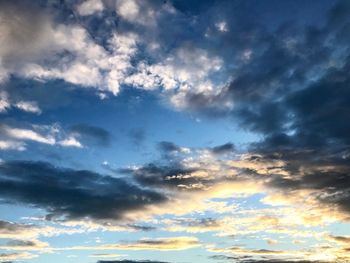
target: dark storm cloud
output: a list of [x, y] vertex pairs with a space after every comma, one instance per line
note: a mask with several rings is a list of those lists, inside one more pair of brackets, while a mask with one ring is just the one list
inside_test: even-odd
[[122, 179], [105, 176], [85, 170], [76, 170], [59, 168], [43, 162], [8, 161], [0, 163], [0, 196], [4, 201], [12, 203], [22, 203], [45, 209], [48, 213], [47, 218], [79, 219], [83, 218], [104, 219], [118, 219], [122, 218], [124, 213], [132, 210], [143, 209], [146, 205], [160, 203], [166, 201], [166, 197], [157, 192], [142, 189]]
[[[228, 116], [242, 127], [258, 134], [262, 140], [251, 145], [249, 151], [261, 155], [261, 161], [281, 160], [285, 162], [285, 168], [293, 177], [287, 178], [273, 175], [268, 183], [277, 189], [291, 192], [296, 190], [311, 189], [316, 191], [318, 200], [323, 204], [335, 206], [345, 212], [350, 214], [350, 124], [348, 120], [350, 115], [350, 79], [348, 73], [350, 69], [350, 50], [348, 46], [350, 36], [347, 32], [350, 27], [350, 4], [346, 1], [338, 1], [329, 11], [324, 23], [302, 24], [284, 21], [272, 27], [269, 23], [262, 24], [259, 18], [251, 22], [240, 16], [226, 20], [230, 35], [218, 37], [226, 48], [218, 49], [228, 62], [236, 64], [230, 83], [218, 93], [214, 94], [188, 92], [185, 98], [190, 109], [212, 116]], [[235, 106], [229, 108], [222, 107], [228, 102]], [[249, 52], [240, 59], [237, 54], [244, 54], [244, 50]], [[226, 11], [221, 11], [224, 19]], [[236, 25], [242, 26], [243, 30]]]
[[106, 146], [110, 145], [111, 141], [111, 134], [106, 130], [100, 127], [92, 126], [94, 125], [82, 124], [77, 124], [79, 125], [75, 125], [70, 128], [71, 132], [77, 134], [82, 138], [83, 142], [84, 140], [91, 143], [96, 144], [100, 146]]
[[[337, 206], [345, 212], [350, 213], [350, 159], [350, 125], [347, 120], [350, 113], [350, 95], [349, 88], [350, 80], [347, 73], [350, 68], [350, 61], [347, 62], [339, 69], [331, 68], [323, 78], [303, 89], [294, 92], [289, 95], [281, 102], [291, 115], [289, 127], [291, 133], [284, 132], [280, 129], [272, 129], [265, 132], [265, 139], [253, 146], [252, 150], [262, 153], [267, 159], [271, 159], [273, 153], [279, 153], [275, 158], [279, 158], [287, 162], [286, 169], [296, 177], [291, 179], [276, 178], [270, 181], [273, 186], [286, 190], [311, 189], [318, 190], [320, 194], [318, 198], [323, 203]], [[254, 122], [259, 126], [261, 122]]]

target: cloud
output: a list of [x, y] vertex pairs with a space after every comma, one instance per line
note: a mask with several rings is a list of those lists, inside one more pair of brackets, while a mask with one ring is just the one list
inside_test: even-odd
[[0, 260], [4, 262], [8, 262], [8, 263], [13, 261], [20, 260], [26, 260], [31, 259], [37, 257], [36, 255], [26, 252], [17, 252], [15, 253], [0, 253]]
[[[158, 1], [116, 1], [115, 6], [106, 0], [107, 9], [115, 8], [116, 13], [104, 10], [104, 3], [99, 0], [89, 0], [76, 5], [72, 3], [62, 3], [58, 5], [61, 9], [51, 3], [43, 3], [39, 6], [32, 4], [30, 9], [19, 1], [15, 4], [3, 3], [3, 9], [8, 11], [7, 21], [0, 30], [7, 36], [1, 43], [4, 57], [1, 74], [3, 83], [12, 75], [22, 78], [44, 81], [55, 80], [61, 80], [77, 86], [97, 89], [104, 98], [105, 92], [117, 95], [122, 86], [130, 86], [146, 90], [161, 90], [175, 106], [181, 108], [185, 106], [181, 101], [190, 90], [211, 94], [217, 93], [213, 79], [214, 74], [221, 69], [223, 62], [220, 56], [210, 54], [205, 48], [197, 47], [187, 39], [183, 39], [174, 47], [170, 39], [171, 32], [163, 32], [157, 25], [167, 23], [176, 35], [181, 31], [176, 29], [182, 25], [188, 25], [192, 18], [184, 16], [175, 9], [170, 2]], [[102, 16], [93, 16], [100, 21], [97, 25], [77, 16], [75, 10], [82, 16], [92, 16], [98, 13]], [[27, 44], [25, 49], [12, 47], [21, 46], [24, 39]], [[18, 21], [14, 20], [15, 15], [22, 18]], [[75, 15], [68, 19], [68, 12]], [[20, 55], [14, 51], [21, 49]], [[62, 17], [70, 21], [62, 21]], [[196, 31], [196, 36], [202, 33]], [[143, 59], [148, 57], [153, 59]]]
[[140, 260], [142, 261], [138, 260], [111, 260], [105, 261], [107, 260], [100, 260], [102, 261], [98, 261], [98, 263], [169, 263], [167, 262], [162, 261], [146, 260]]
[[163, 141], [159, 143], [158, 146], [161, 152], [162, 151], [167, 153], [168, 152], [179, 152], [181, 151], [181, 147], [180, 147], [173, 143], [171, 142]]
[[0, 113], [6, 112], [10, 106], [11, 106], [8, 98], [8, 94], [6, 92], [2, 91], [0, 93]]
[[111, 141], [111, 134], [106, 130], [102, 128], [90, 125], [84, 124], [77, 124], [79, 125], [75, 125], [70, 128], [70, 131], [73, 135], [78, 136], [81, 140], [86, 141], [87, 144], [91, 143], [94, 144], [101, 146], [106, 146], [110, 145]]
[[44, 225], [44, 226], [40, 225], [28, 224], [18, 223], [0, 220], [0, 239], [6, 239], [17, 240], [19, 237], [23, 241], [35, 241], [39, 237], [50, 237], [57, 236], [63, 234], [72, 234], [79, 233], [87, 231], [87, 229], [77, 228], [61, 227], [63, 226], [57, 227]]
[[200, 243], [197, 238], [193, 237], [169, 237], [165, 238], [145, 239], [138, 240], [136, 243], [126, 243], [111, 245], [105, 245], [100, 248], [107, 249], [130, 250], [162, 250], [166, 251], [173, 250], [182, 250], [200, 246]]
[[214, 154], [227, 154], [232, 153], [235, 149], [234, 145], [231, 143], [227, 143], [225, 144], [213, 147], [211, 150]]
[[[0, 54], [2, 58], [0, 69], [1, 82], [5, 81], [12, 75], [28, 79], [32, 79], [45, 81], [55, 79], [60, 79], [75, 85], [94, 88], [117, 94], [121, 83], [131, 65], [130, 61], [136, 51], [136, 40], [137, 36], [131, 33], [109, 36], [108, 43], [108, 50], [94, 42], [85, 28], [77, 24], [55, 24], [55, 18], [48, 15], [50, 12], [53, 17], [58, 10], [51, 10], [50, 3], [43, 9], [33, 4], [26, 4], [19, 1], [9, 3], [2, 1], [1, 5], [2, 17], [7, 22], [1, 24], [0, 32], [6, 37], [1, 38], [1, 47]], [[85, 3], [79, 9], [84, 13], [90, 13], [92, 6]], [[13, 17], [21, 17], [18, 21]], [[26, 47], [21, 47], [25, 41]]]
[[138, 240], [135, 242], [128, 242], [113, 244], [107, 244], [99, 246], [89, 247], [79, 246], [75, 247], [56, 249], [59, 250], [133, 250], [137, 251], [142, 250], [167, 251], [178, 250], [184, 250], [189, 249], [200, 246], [201, 244], [197, 238], [195, 237], [180, 236], [178, 237], [154, 238], [153, 239], [145, 238]]
[[35, 238], [41, 234], [45, 234], [43, 233], [49, 234], [49, 233], [53, 234], [54, 228], [48, 227], [43, 227], [43, 228], [28, 224], [21, 224], [5, 221], [0, 220], [0, 238], [10, 239], [14, 239], [20, 237], [23, 239], [31, 239]]
[[26, 112], [39, 114], [42, 112], [38, 105], [35, 101], [24, 101], [22, 100], [15, 103], [11, 101], [7, 92], [5, 91], [0, 91], [0, 113], [2, 113], [6, 112], [10, 109], [12, 108], [16, 108], [18, 109]]
[[80, 16], [87, 16], [95, 14], [95, 13], [103, 11], [104, 7], [103, 2], [100, 0], [86, 0], [79, 5], [77, 6], [77, 10]]
[[71, 136], [72, 137], [69, 137], [59, 142], [59, 144], [65, 147], [75, 147], [80, 148], [84, 147], [82, 145], [75, 137]]
[[149, 205], [159, 203], [166, 201], [166, 197], [157, 192], [140, 188], [122, 179], [102, 175], [88, 171], [83, 171], [59, 168], [43, 162], [5, 161], [0, 164], [0, 196], [9, 202], [13, 202], [20, 203], [42, 208], [47, 211], [47, 219], [61, 219], [70, 220], [88, 218], [99, 220], [114, 220], [121, 219], [128, 211], [132, 211], [140, 209], [144, 210]]
[[283, 262], [299, 262], [333, 262], [338, 259], [338, 254], [330, 256], [321, 249], [323, 248], [313, 248], [306, 251], [280, 250], [258, 249], [252, 249], [240, 247], [232, 247], [223, 249], [217, 248], [209, 248], [210, 251], [218, 253], [227, 253], [231, 255], [215, 255], [210, 258], [216, 259], [227, 260], [237, 262], [247, 262], [245, 263], [254, 262]]
[[[3, 161], [0, 165], [0, 195], [3, 199], [42, 208], [48, 213], [47, 219], [81, 220], [92, 221], [138, 218], [161, 214], [182, 215], [192, 212], [210, 211], [227, 213], [232, 207], [213, 198], [241, 198], [258, 194], [263, 205], [272, 206], [270, 210], [238, 211], [240, 215], [221, 218], [182, 219], [165, 221], [164, 229], [194, 233], [216, 231], [218, 235], [241, 233], [277, 233], [292, 236], [312, 236], [304, 227], [326, 226], [332, 223], [349, 220], [350, 207], [349, 124], [349, 68], [349, 5], [341, 1], [330, 11], [323, 23], [285, 23], [262, 19], [251, 4], [239, 4], [235, 1], [194, 4], [177, 1], [172, 5], [163, 1], [90, 1], [61, 3], [62, 10], [53, 10], [49, 2], [44, 8], [18, 1], [0, 3], [0, 17], [7, 23], [0, 23], [0, 75], [0, 83], [11, 82], [13, 77], [36, 80], [42, 82], [61, 80], [76, 87], [93, 89], [104, 98], [108, 92], [116, 96], [121, 89], [130, 87], [152, 91], [177, 109], [190, 111], [216, 118], [227, 117], [240, 127], [256, 134], [259, 139], [248, 147], [248, 152], [242, 155], [234, 152], [234, 145], [230, 143], [201, 149], [183, 147], [171, 142], [160, 142], [158, 148], [163, 158], [150, 163], [120, 171], [130, 175], [127, 179], [104, 176], [92, 172], [58, 168], [46, 163]], [[89, 143], [105, 146], [110, 144], [110, 135], [104, 129], [85, 124], [75, 126], [68, 132], [38, 126], [18, 127], [3, 124], [0, 128], [0, 150], [24, 150], [30, 142], [52, 145], [80, 147]], [[5, 113], [13, 108], [34, 113], [41, 113], [41, 101], [16, 96], [9, 88], [0, 94], [0, 112]], [[255, 262], [250, 258], [242, 258], [245, 254], [264, 257], [285, 255], [289, 251], [232, 247], [221, 252], [242, 255], [238, 260]], [[166, 247], [165, 240], [154, 242], [148, 240], [117, 246], [132, 249], [145, 246]], [[136, 130], [130, 133], [133, 142], [139, 146], [145, 138], [144, 132]], [[330, 236], [325, 240], [345, 243], [347, 237]], [[132, 222], [128, 228], [145, 228]], [[280, 260], [261, 258], [260, 262]]]
[[26, 143], [14, 141], [8, 140], [0, 140], [0, 150], [9, 150], [24, 151], [26, 149], [25, 144]]
[[3, 138], [0, 141], [0, 149], [5, 150], [15, 150], [22, 151], [26, 149], [25, 141], [29, 141], [49, 145], [59, 145], [65, 147], [71, 147], [82, 148], [82, 144], [72, 135], [66, 137], [63, 131], [60, 126], [55, 124], [50, 126], [48, 125], [32, 125], [30, 129], [24, 128], [18, 128], [12, 127], [6, 124], [0, 124], [0, 136]]
[[90, 257], [103, 258], [116, 258], [121, 256], [123, 255], [116, 254], [112, 254], [98, 253], [100, 254], [96, 254], [90, 255]]
[[173, 220], [163, 220], [166, 225], [165, 229], [168, 231], [173, 232], [180, 232], [182, 231], [190, 233], [199, 233], [224, 230], [224, 229], [228, 230], [228, 228], [226, 227], [221, 219], [205, 218], [198, 219], [184, 218], [177, 218]]
[[181, 147], [172, 142], [164, 141], [162, 141], [157, 144], [157, 147], [161, 154], [164, 159], [168, 159], [170, 160], [175, 159], [176, 156], [180, 156], [184, 154], [188, 154], [191, 153], [191, 149], [190, 149], [186, 147]]
[[[208, 30], [208, 39], [212, 35], [221, 39], [226, 48], [219, 54], [223, 66], [234, 63], [235, 67], [227, 83], [213, 90], [181, 89], [170, 99], [181, 98], [178, 107], [213, 116], [229, 117], [241, 127], [257, 134], [260, 140], [249, 146], [250, 156], [260, 156], [257, 160], [233, 161], [232, 165], [255, 176], [255, 180], [261, 181], [260, 175], [271, 175], [267, 180], [263, 180], [266, 187], [280, 193], [292, 202], [302, 203], [301, 193], [309, 193], [310, 199], [308, 205], [318, 211], [333, 211], [337, 218], [345, 220], [349, 216], [350, 181], [348, 175], [350, 170], [349, 161], [349, 124], [345, 121], [350, 112], [348, 101], [350, 97], [348, 88], [349, 80], [346, 73], [350, 69], [349, 53], [344, 40], [350, 37], [341, 33], [348, 26], [349, 20], [340, 10], [349, 10], [349, 6], [340, 1], [328, 13], [324, 24], [307, 26], [288, 24], [277, 25], [272, 29], [258, 19], [250, 22], [238, 15], [226, 21], [231, 36], [217, 36], [213, 31]], [[208, 56], [213, 56], [214, 52], [206, 51]], [[230, 62], [224, 59], [230, 56]], [[244, 14], [244, 7], [239, 11]], [[226, 11], [222, 11], [223, 19]]]
[[330, 263], [330, 261], [324, 261], [304, 260], [282, 259], [284, 258], [278, 259], [250, 259], [246, 257], [232, 256], [219, 255], [215, 255], [210, 257], [213, 259], [224, 260], [231, 262], [231, 261], [239, 263]]
[[19, 109], [27, 112], [40, 114], [41, 113], [41, 109], [38, 106], [36, 102], [26, 101], [20, 101], [16, 103], [15, 106], [16, 107]]
[[55, 144], [55, 139], [52, 135], [44, 136], [32, 130], [27, 129], [15, 128], [6, 125], [2, 125], [1, 128], [1, 132], [7, 136], [14, 139], [25, 140], [33, 141], [35, 142], [52, 145]]
[[326, 239], [340, 244], [346, 246], [350, 244], [350, 236], [341, 236], [330, 235], [326, 236]]
[[7, 250], [14, 250], [37, 251], [43, 251], [49, 249], [49, 245], [48, 243], [36, 240], [12, 240], [3, 245], [0, 245], [0, 249]]

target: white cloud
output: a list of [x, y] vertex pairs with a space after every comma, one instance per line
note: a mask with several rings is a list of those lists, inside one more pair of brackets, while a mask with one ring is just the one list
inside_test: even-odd
[[27, 148], [25, 148], [25, 144], [23, 142], [11, 141], [12, 140], [7, 141], [3, 140], [0, 140], [0, 150], [12, 150], [23, 151]]
[[98, 12], [99, 12], [103, 11], [104, 7], [103, 2], [100, 0], [89, 0], [82, 2], [77, 8], [79, 15], [84, 16], [92, 15]]
[[149, 27], [155, 27], [157, 24], [157, 20], [160, 15], [164, 10], [169, 12], [173, 10], [171, 10], [162, 8], [162, 6], [153, 6], [152, 1], [134, 0], [117, 0], [116, 3], [116, 11], [119, 16], [124, 20], [129, 22], [133, 24]]
[[55, 139], [54, 137], [50, 135], [46, 136], [46, 137], [32, 130], [26, 129], [12, 128], [8, 126], [3, 126], [3, 128], [6, 134], [10, 137], [16, 139], [24, 140], [28, 140], [46, 144], [53, 145], [55, 144]]
[[217, 29], [221, 32], [226, 32], [228, 31], [227, 24], [225, 21], [222, 21], [215, 24], [215, 25]]
[[9, 97], [7, 92], [3, 91], [0, 91], [0, 113], [3, 113], [13, 107], [17, 108], [20, 110], [32, 113], [36, 113], [39, 114], [41, 113], [41, 109], [39, 107], [36, 102], [32, 101], [19, 101], [15, 103], [12, 102]]
[[134, 21], [138, 19], [140, 11], [140, 7], [139, 6], [138, 1], [132, 0], [118, 0], [120, 1], [116, 1], [116, 5], [117, 13], [123, 18], [129, 21]]
[[45, 125], [32, 125], [32, 129], [27, 129], [17, 128], [11, 127], [7, 125], [0, 126], [1, 136], [4, 137], [0, 142], [0, 150], [17, 150], [21, 151], [25, 150], [25, 145], [24, 141], [31, 141], [44, 144], [51, 145], [60, 145], [64, 147], [71, 147], [82, 148], [83, 146], [74, 136], [70, 135], [66, 138], [65, 133], [58, 125], [47, 126]]
[[142, 62], [139, 64], [137, 72], [126, 79], [126, 83], [140, 88], [149, 89], [153, 89], [162, 87], [166, 90], [172, 90], [176, 89], [185, 90], [190, 88], [197, 89], [207, 88], [212, 89], [211, 84], [209, 79], [209, 75], [220, 69], [222, 64], [221, 58], [215, 57], [210, 57], [204, 50], [191, 48], [192, 49], [181, 48], [175, 51], [175, 54], [169, 56], [158, 64], [148, 65]]
[[69, 137], [59, 142], [60, 145], [67, 147], [74, 147], [81, 148], [83, 147], [81, 143], [75, 138], [72, 136]]
[[[116, 96], [123, 85], [130, 85], [141, 89], [150, 90], [160, 89], [169, 99], [176, 108], [187, 108], [185, 96], [190, 92], [212, 95], [218, 93], [223, 86], [223, 83], [213, 83], [214, 74], [223, 68], [223, 61], [220, 57], [211, 55], [204, 49], [184, 45], [180, 45], [166, 53], [161, 52], [161, 44], [154, 41], [148, 42], [152, 37], [144, 37], [147, 32], [155, 36], [159, 33], [157, 25], [159, 18], [166, 15], [177, 15], [168, 3], [157, 7], [146, 1], [128, 0], [117, 0], [115, 4], [116, 11], [122, 19], [134, 24], [144, 26], [144, 33], [114, 32], [110, 38], [106, 40], [107, 45], [103, 46], [96, 43], [84, 27], [74, 24], [54, 24], [50, 19], [40, 14], [33, 14], [11, 9], [13, 16], [6, 16], [10, 22], [0, 27], [0, 32], [4, 32], [8, 38], [0, 38], [0, 55], [6, 58], [7, 63], [2, 63], [4, 75], [13, 74], [26, 78], [44, 81], [54, 79], [61, 79], [67, 82], [83, 87], [98, 89], [100, 94], [111, 93]], [[102, 9], [104, 4], [100, 1], [89, 0], [82, 3], [77, 7], [80, 14], [85, 15], [91, 14]], [[11, 37], [15, 31], [20, 29], [26, 34], [19, 39]], [[148, 52], [146, 55], [153, 59], [146, 61], [137, 57], [139, 52]], [[35, 15], [39, 15], [36, 28], [31, 25], [31, 21]], [[38, 112], [38, 109], [22, 105], [20, 108]], [[7, 106], [6, 100], [3, 100], [0, 109], [5, 110]], [[22, 16], [20, 22], [12, 21], [18, 15]], [[158, 47], [154, 49], [142, 49], [146, 45]], [[24, 49], [22, 38], [29, 40]], [[16, 53], [17, 48], [22, 52]], [[222, 24], [220, 28], [225, 28]]]
[[57, 41], [58, 47], [58, 51], [66, 49], [76, 56], [72, 61], [66, 62], [64, 58], [58, 61], [55, 66], [43, 65], [36, 63], [29, 63], [22, 67], [21, 71], [16, 73], [24, 77], [42, 80], [57, 79], [62, 79], [67, 82], [85, 87], [89, 87], [96, 88], [102, 91], [108, 91], [116, 95], [120, 91], [120, 86], [127, 75], [128, 70], [131, 68], [131, 60], [137, 51], [136, 45], [137, 43], [137, 36], [134, 34], [114, 34], [109, 41], [109, 47], [111, 51], [107, 51], [103, 48], [92, 41], [88, 36], [87, 32], [82, 28], [78, 26], [59, 26], [53, 36]]
[[39, 107], [36, 102], [30, 101], [18, 101], [14, 106], [21, 110], [28, 112], [40, 114], [41, 113], [41, 109]]
[[10, 106], [11, 106], [9, 101], [8, 98], [8, 94], [6, 92], [2, 91], [0, 93], [0, 113], [2, 112], [6, 112]]

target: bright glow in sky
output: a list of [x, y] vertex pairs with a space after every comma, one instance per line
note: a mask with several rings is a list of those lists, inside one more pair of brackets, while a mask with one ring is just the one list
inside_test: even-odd
[[252, 0], [195, 1], [181, 0], [70, 0], [0, 1], [0, 262], [51, 263], [225, 263], [295, 263], [350, 262], [350, 76], [350, 1]]

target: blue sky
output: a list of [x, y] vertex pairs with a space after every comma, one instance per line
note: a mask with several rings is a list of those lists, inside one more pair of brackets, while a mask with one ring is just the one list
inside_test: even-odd
[[350, 258], [350, 185], [349, 88], [350, 51], [349, 46], [350, 6], [347, 1], [278, 1], [273, 0], [259, 1], [106, 0], [28, 1], [0, 1], [0, 262], [44, 263], [49, 262], [104, 263], [206, 263], [347, 262]]

